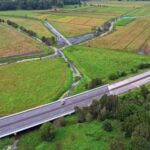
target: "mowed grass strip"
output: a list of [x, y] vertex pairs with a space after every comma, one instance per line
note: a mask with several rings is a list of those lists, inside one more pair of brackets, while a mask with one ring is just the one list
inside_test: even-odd
[[67, 90], [70, 85], [72, 81], [72, 76], [70, 71], [65, 62], [61, 59], [57, 59], [53, 60], [44, 60], [40, 61], [30, 62], [0, 66], [0, 116], [2, 116], [10, 114], [17, 112], [34, 107], [53, 101], [59, 98], [64, 91]]
[[131, 23], [123, 27], [118, 28], [112, 33], [106, 36], [102, 37], [98, 37], [90, 41], [89, 41], [87, 45], [92, 46], [90, 47], [107, 48], [118, 50], [136, 51], [140, 49], [143, 45], [149, 36], [150, 32], [150, 20], [148, 17], [143, 19], [138, 19]]
[[64, 51], [66, 55], [70, 60], [74, 62], [74, 63], [79, 69], [83, 75], [89, 79], [95, 78], [97, 77], [107, 81], [110, 74], [115, 73], [118, 71], [121, 71], [130, 72], [131, 68], [133, 68], [141, 63], [148, 62], [150, 62], [150, 56], [143, 56], [132, 53], [124, 52], [113, 51], [108, 49], [104, 49], [92, 48], [81, 46], [73, 46], [69, 48], [68, 48]]
[[7, 57], [17, 55], [21, 55], [30, 53], [39, 52], [43, 51], [41, 47], [43, 45], [38, 43], [31, 38], [24, 34], [18, 31], [17, 30], [10, 27], [6, 26], [0, 24], [0, 57]]

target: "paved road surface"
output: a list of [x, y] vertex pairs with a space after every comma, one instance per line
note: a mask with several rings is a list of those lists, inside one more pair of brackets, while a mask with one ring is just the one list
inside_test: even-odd
[[60, 38], [64, 40], [66, 43], [66, 44], [71, 45], [72, 45], [68, 39], [66, 38], [59, 32], [47, 21], [44, 22], [44, 23], [47, 28], [53, 33], [57, 36], [58, 40]]
[[16, 133], [30, 128], [55, 119], [64, 116], [74, 113], [74, 107], [76, 106], [80, 106], [80, 107], [89, 105], [94, 99], [98, 99], [104, 95], [105, 94], [120, 94], [126, 92], [131, 89], [136, 88], [146, 83], [150, 82], [150, 71], [147, 72], [137, 76], [110, 85], [106, 85], [86, 92], [73, 96], [64, 99], [65, 101], [65, 105], [62, 105], [62, 100], [61, 100], [45, 105], [32, 109], [19, 113], [11, 115], [6, 117], [0, 118], [0, 138], [4, 137], [8, 135], [14, 134]]

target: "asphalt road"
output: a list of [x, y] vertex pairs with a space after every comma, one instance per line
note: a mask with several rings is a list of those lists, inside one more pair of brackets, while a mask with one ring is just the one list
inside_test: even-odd
[[112, 94], [116, 95], [121, 94], [130, 90], [134, 88], [136, 88], [146, 83], [150, 82], [150, 71], [147, 72], [136, 76], [110, 85], [106, 85], [86, 92], [73, 96], [63, 99], [63, 102], [65, 99], [65, 103], [66, 104], [62, 105], [62, 100], [61, 100], [45, 105], [32, 109], [19, 113], [11, 115], [6, 117], [0, 118], [0, 138], [25, 130], [55, 119], [64, 116], [74, 113], [74, 108], [75, 106], [79, 106], [81, 107], [89, 105], [93, 100], [98, 99], [104, 95], [106, 94], [108, 95]]
[[63, 39], [64, 40], [66, 44], [71, 45], [72, 45], [68, 39], [66, 38], [59, 32], [47, 21], [44, 22], [44, 23], [47, 28], [54, 34], [56, 35], [58, 39]]

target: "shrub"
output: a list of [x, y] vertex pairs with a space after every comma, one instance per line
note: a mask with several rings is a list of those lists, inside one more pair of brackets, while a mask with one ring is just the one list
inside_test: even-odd
[[123, 141], [119, 138], [114, 140], [110, 143], [109, 148], [109, 150], [125, 150], [125, 147]]
[[144, 98], [145, 100], [150, 92], [146, 86], [142, 86], [141, 89], [141, 94]]
[[65, 118], [63, 117], [56, 119], [53, 124], [54, 124], [55, 127], [64, 127], [66, 124]]
[[0, 18], [0, 22], [3, 23], [5, 22], [5, 20]]
[[134, 73], [132, 74], [137, 73], [138, 73], [138, 69], [136, 68], [131, 68], [131, 73]]
[[87, 90], [88, 89], [92, 89], [98, 86], [103, 85], [103, 81], [99, 78], [94, 78], [96, 79], [92, 79], [88, 85], [86, 85]]
[[52, 141], [53, 140], [55, 136], [54, 129], [51, 123], [47, 123], [43, 124], [40, 128], [40, 135], [42, 140], [47, 141]]
[[146, 69], [150, 68], [150, 63], [142, 63], [137, 67], [140, 69]]
[[109, 75], [109, 80], [115, 80], [119, 78], [119, 76], [115, 73]]
[[138, 136], [133, 138], [132, 137], [131, 146], [131, 150], [149, 150], [150, 146], [150, 142], [148, 142], [145, 138]]
[[7, 24], [15, 28], [18, 28], [18, 24], [16, 24], [16, 23], [9, 20], [7, 20]]
[[111, 132], [113, 129], [111, 122], [109, 120], [105, 120], [103, 123], [103, 129], [108, 132]]

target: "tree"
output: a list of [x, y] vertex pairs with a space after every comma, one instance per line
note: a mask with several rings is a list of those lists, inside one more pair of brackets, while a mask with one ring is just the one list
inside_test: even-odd
[[132, 137], [136, 137], [139, 136], [144, 138], [148, 140], [150, 140], [150, 125], [147, 123], [142, 123], [138, 125], [135, 127], [134, 133], [133, 131], [132, 136]]
[[52, 141], [53, 140], [55, 136], [55, 132], [53, 127], [51, 123], [47, 123], [43, 124], [40, 128], [40, 135], [42, 140], [47, 141]]
[[141, 89], [141, 94], [144, 98], [145, 99], [146, 99], [149, 93], [150, 93], [147, 87], [146, 86], [142, 86]]
[[150, 148], [150, 142], [148, 142], [145, 138], [138, 136], [133, 138], [132, 137], [131, 144], [131, 150], [149, 150]]
[[118, 138], [114, 140], [110, 143], [109, 148], [109, 150], [125, 150], [124, 144], [122, 140], [123, 139]]
[[64, 127], [66, 124], [65, 118], [63, 117], [56, 119], [53, 124], [54, 124], [55, 127]]
[[114, 129], [113, 128], [111, 122], [109, 120], [105, 120], [103, 123], [103, 126], [102, 126], [105, 131], [110, 132]]

